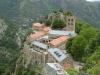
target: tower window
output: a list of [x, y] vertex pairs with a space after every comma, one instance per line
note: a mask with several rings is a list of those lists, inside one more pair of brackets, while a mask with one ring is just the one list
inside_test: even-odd
[[70, 25], [70, 23], [67, 24]]
[[71, 21], [74, 21], [72, 18]]
[[67, 20], [70, 21], [70, 19]]

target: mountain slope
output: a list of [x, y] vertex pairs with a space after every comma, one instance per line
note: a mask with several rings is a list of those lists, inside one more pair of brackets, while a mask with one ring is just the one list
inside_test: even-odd
[[17, 20], [17, 22], [22, 20], [23, 22], [24, 18], [25, 18], [29, 20], [29, 19], [33, 19], [35, 20], [45, 15], [46, 15], [51, 12], [54, 11], [61, 9], [63, 9], [67, 11], [67, 10], [72, 12], [81, 19], [88, 22], [97, 27], [100, 27], [100, 20], [99, 22], [100, 17], [99, 12], [100, 14], [100, 4], [96, 2], [95, 3], [89, 2], [84, 1], [86, 0], [0, 0], [0, 17], [4, 17], [9, 18], [13, 20]]
[[20, 3], [24, 3], [20, 5], [21, 7], [20, 12], [21, 10], [21, 15], [22, 13], [23, 17], [32, 18], [37, 18], [37, 16], [41, 17], [42, 16], [49, 13], [49, 12], [61, 9], [67, 10], [72, 12], [77, 16], [83, 20], [88, 22], [89, 23], [94, 24], [92, 25], [98, 26], [100, 27], [99, 23], [100, 24], [99, 20], [100, 18], [99, 12], [100, 14], [99, 5], [98, 7], [96, 3], [91, 3], [87, 2], [84, 0], [24, 0]]
[[0, 17], [6, 18], [10, 19], [8, 18], [12, 19], [19, 16], [19, 1], [17, 0], [0, 0]]

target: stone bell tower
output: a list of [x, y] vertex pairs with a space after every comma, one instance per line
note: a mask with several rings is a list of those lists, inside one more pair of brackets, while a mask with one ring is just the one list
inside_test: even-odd
[[69, 31], [75, 31], [75, 16], [67, 16], [67, 17], [66, 21], [67, 19], [66, 30]]

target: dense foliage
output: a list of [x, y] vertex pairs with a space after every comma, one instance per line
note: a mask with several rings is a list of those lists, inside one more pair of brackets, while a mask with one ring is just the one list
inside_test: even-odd
[[64, 20], [56, 19], [55, 19], [52, 25], [54, 26], [51, 26], [55, 29], [61, 29], [65, 27], [67, 25], [62, 21]]
[[[20, 3], [24, 4], [19, 6], [23, 7], [21, 9], [22, 12], [21, 12], [24, 17], [32, 18], [36, 18], [38, 17], [42, 18], [42, 14], [43, 15], [50, 13], [51, 13], [51, 11], [59, 10], [61, 8], [65, 10], [68, 10], [72, 12], [77, 16], [85, 21], [88, 21], [86, 22], [90, 23], [95, 26], [95, 25], [99, 27], [100, 27], [99, 24], [100, 22], [99, 21], [100, 17], [99, 12], [100, 14], [99, 7], [96, 3], [91, 3], [87, 2], [84, 0], [37, 0], [39, 1], [34, 0], [30, 1], [28, 0], [24, 0]], [[35, 16], [32, 16], [33, 15]]]
[[[51, 14], [50, 14], [48, 16], [44, 18], [44, 20], [43, 19], [41, 20], [42, 22], [45, 23], [45, 25], [50, 26], [52, 27], [52, 29], [61, 29], [64, 28], [66, 26], [66, 23], [67, 23], [65, 19], [65, 16], [68, 16], [69, 14], [67, 14], [65, 15], [63, 9], [62, 12], [59, 10], [59, 11], [56, 11]], [[64, 17], [60, 16], [63, 15]], [[66, 12], [67, 13], [67, 12]], [[43, 20], [43, 21], [42, 20]]]
[[78, 34], [75, 38], [71, 38], [66, 45], [66, 48], [68, 52], [72, 55], [75, 60], [80, 61], [85, 63], [84, 70], [86, 72], [90, 74], [91, 75], [99, 75], [100, 69], [99, 71], [100, 67], [99, 63], [100, 61], [100, 31], [97, 29], [92, 27], [85, 23], [77, 22], [76, 25], [77, 23], [76, 27], [76, 31]]
[[78, 73], [74, 68], [70, 68], [65, 71], [67, 71], [69, 75], [78, 75]]
[[2, 73], [6, 73], [3, 75], [6, 75], [13, 71], [14, 71], [15, 63], [17, 59], [19, 52], [18, 54], [19, 50], [19, 47], [16, 41], [17, 36], [16, 35], [17, 31], [18, 33], [18, 29], [17, 25], [9, 21], [6, 22], [8, 26], [6, 31], [5, 32], [4, 36], [3, 36], [1, 40], [0, 38], [0, 75], [2, 75]]
[[52, 12], [53, 11], [61, 9], [59, 8], [66, 10], [68, 10], [72, 12], [77, 16], [85, 21], [89, 23], [91, 23], [91, 25], [93, 25], [97, 27], [100, 27], [100, 20], [99, 22], [100, 17], [99, 12], [100, 14], [100, 3], [91, 3], [87, 2], [84, 0], [0, 0], [0, 17], [4, 17], [9, 18], [14, 20], [18, 20], [17, 22], [21, 20], [19, 19], [24, 20], [25, 18], [30, 19], [32, 19], [36, 20], [36, 19], [38, 20], [39, 18], [43, 18], [44, 15], [48, 15], [47, 14]]
[[19, 0], [0, 0], [0, 18], [4, 18], [13, 19], [17, 18], [19, 15]]

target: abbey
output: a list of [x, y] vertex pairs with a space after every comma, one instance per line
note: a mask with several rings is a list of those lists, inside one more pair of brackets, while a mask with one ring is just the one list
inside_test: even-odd
[[[61, 69], [61, 71], [58, 71], [62, 73], [60, 74], [61, 73], [57, 74], [56, 73], [54, 74], [47, 74], [50, 75], [68, 75], [62, 70], [67, 68], [73, 66], [73, 60], [71, 60], [71, 58], [65, 49], [66, 41], [67, 43], [68, 39], [76, 36], [75, 29], [75, 17], [73, 16], [68, 16], [66, 20], [66, 27], [64, 29], [60, 30], [54, 30], [50, 27], [47, 27], [45, 24], [41, 23], [43, 24], [39, 23], [33, 23], [32, 28], [33, 28], [33, 32], [27, 37], [27, 39], [29, 46], [30, 53], [32, 54], [32, 57], [31, 57], [33, 60], [32, 64], [37, 64], [48, 65], [43, 67], [45, 68], [43, 69], [47, 70], [48, 67], [53, 67], [51, 66], [55, 67], [54, 66], [56, 67], [60, 65], [60, 67], [63, 67], [59, 69]], [[47, 75], [45, 74], [49, 71], [45, 71], [43, 72], [44, 74], [42, 75]], [[54, 71], [57, 72], [57, 69]], [[54, 67], [53, 69], [55, 69]]]

